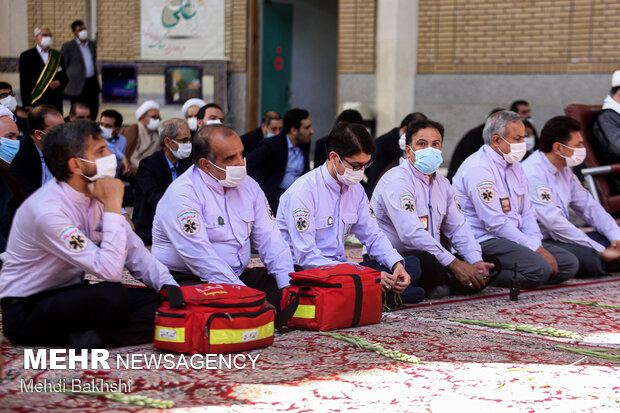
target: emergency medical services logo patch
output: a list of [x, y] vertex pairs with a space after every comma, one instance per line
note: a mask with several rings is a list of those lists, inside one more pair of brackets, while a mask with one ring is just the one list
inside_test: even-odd
[[400, 199], [401, 209], [405, 210], [406, 211], [415, 213], [416, 212], [415, 203], [415, 199], [413, 195], [408, 192], [401, 195], [400, 194]]
[[462, 215], [463, 212], [461, 206], [456, 195], [455, 194], [454, 199], [455, 203], [457, 208]]
[[549, 186], [545, 185], [538, 185], [536, 188], [536, 192], [539, 199], [541, 201], [545, 203], [548, 203], [552, 201], [552, 195]]
[[487, 181], [480, 183], [477, 187], [480, 199], [486, 203], [491, 203], [495, 199], [496, 193], [495, 188], [495, 184], [491, 181]]
[[265, 198], [265, 202], [269, 216], [273, 221], [274, 219], [275, 221], [276, 217], [267, 199], [268, 198]]
[[62, 229], [58, 236], [59, 239], [65, 246], [69, 251], [74, 253], [83, 251], [88, 245], [88, 240], [84, 234], [76, 227], [71, 225]]
[[187, 210], [178, 214], [177, 218], [181, 226], [181, 230], [184, 234], [188, 236], [192, 236], [199, 232], [200, 228], [200, 224], [199, 217], [198, 213], [194, 210]]
[[305, 232], [309, 228], [310, 222], [310, 212], [306, 209], [300, 208], [293, 211], [293, 215], [295, 226], [298, 232]]

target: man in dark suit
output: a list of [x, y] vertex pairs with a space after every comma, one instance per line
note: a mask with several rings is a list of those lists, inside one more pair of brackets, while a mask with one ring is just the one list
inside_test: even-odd
[[379, 178], [387, 166], [402, 156], [404, 148], [401, 149], [399, 142], [400, 137], [405, 134], [408, 124], [414, 120], [419, 119], [428, 119], [423, 113], [415, 112], [407, 115], [401, 122], [400, 126], [389, 131], [375, 140], [376, 152], [373, 158], [373, 163], [370, 167], [366, 169], [366, 175], [368, 179], [366, 186], [366, 191], [370, 199], [372, 192]]
[[160, 128], [159, 135], [162, 140], [163, 150], [160, 150], [141, 160], [138, 167], [134, 189], [134, 209], [132, 217], [137, 235], [144, 241], [145, 245], [152, 245], [152, 224], [157, 204], [170, 184], [191, 166], [192, 162], [189, 156], [191, 152], [191, 132], [187, 123], [183, 119], [173, 118], [163, 123]]
[[300, 176], [309, 171], [309, 152], [311, 137], [314, 132], [308, 111], [296, 108], [288, 111], [285, 115], [283, 121], [283, 129], [281, 133], [269, 139], [263, 139], [259, 146], [246, 158], [247, 173], [257, 181], [265, 194], [274, 213], [277, 211], [280, 195]]
[[61, 50], [68, 79], [68, 83], [64, 89], [64, 93], [69, 96], [72, 104], [76, 102], [84, 102], [90, 109], [90, 119], [94, 121], [97, 117], [99, 108], [99, 97], [100, 89], [97, 76], [96, 57], [96, 42], [88, 40], [88, 33], [84, 21], [77, 20], [72, 23], [71, 28], [74, 35], [74, 39], [63, 44]]
[[52, 104], [62, 115], [62, 92], [67, 83], [62, 56], [59, 51], [51, 48], [52, 40], [52, 34], [48, 27], [43, 26], [35, 28], [34, 35], [37, 43], [35, 47], [22, 52], [19, 59], [20, 89], [22, 104], [27, 109], [40, 104]]
[[267, 111], [263, 116], [261, 125], [257, 128], [244, 134], [240, 137], [244, 147], [244, 151], [243, 155], [246, 156], [250, 154], [253, 150], [257, 148], [261, 141], [265, 138], [270, 138], [279, 134], [282, 129], [282, 117], [278, 112], [272, 111]]
[[[363, 123], [363, 119], [361, 114], [356, 110], [352, 109], [348, 109], [341, 112], [338, 116], [336, 120], [336, 125], [346, 125], [354, 123], [361, 124]], [[327, 155], [325, 146], [328, 136], [319, 139], [315, 142], [314, 157], [314, 168], [320, 167], [327, 159]]]
[[52, 179], [52, 175], [43, 158], [42, 150], [45, 137], [54, 126], [64, 123], [62, 115], [58, 112], [54, 106], [45, 104], [37, 106], [30, 111], [28, 115], [28, 127], [29, 135], [22, 138], [20, 142], [20, 148], [9, 169], [9, 173], [13, 176], [23, 193], [25, 197], [29, 196], [46, 182]]

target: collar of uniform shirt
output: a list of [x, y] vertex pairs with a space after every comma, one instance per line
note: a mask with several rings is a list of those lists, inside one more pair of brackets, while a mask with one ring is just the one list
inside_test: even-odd
[[[214, 191], [219, 194], [225, 194], [224, 187], [214, 178], [210, 175], [206, 173], [200, 168], [195, 165], [191, 167], [194, 168], [193, 174], [199, 174], [202, 180], [208, 187]], [[233, 189], [232, 187], [228, 189]]]
[[497, 153], [490, 145], [486, 144], [483, 146], [483, 150], [487, 155], [496, 165], [505, 170], [511, 167], [514, 164], [509, 164], [504, 158], [501, 154]]
[[542, 160], [542, 162], [549, 172], [555, 176], [560, 172], [562, 171], [560, 170], [559, 170], [554, 166], [543, 152], [539, 151], [536, 151], [538, 152], [531, 156], [539, 156]]
[[340, 186], [336, 178], [332, 177], [327, 167], [327, 162], [320, 167], [320, 172], [323, 179], [327, 187], [340, 194], [342, 188], [346, 190], [347, 185]]
[[425, 184], [429, 187], [432, 178], [434, 177], [437, 172], [431, 175], [428, 175], [423, 173], [413, 166], [409, 160], [405, 159], [404, 162], [406, 162], [409, 168], [412, 172], [415, 177], [419, 179]]
[[82, 209], [86, 210], [95, 199], [89, 197], [73, 188], [65, 182], [60, 182], [60, 187], [67, 197], [67, 198], [71, 200], [73, 205], [77, 207], [78, 209]]

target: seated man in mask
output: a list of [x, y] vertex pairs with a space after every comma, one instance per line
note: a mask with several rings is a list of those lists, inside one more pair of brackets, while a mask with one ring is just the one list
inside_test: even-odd
[[[204, 282], [245, 285], [265, 292], [270, 303], [279, 308], [280, 290], [289, 284], [289, 273], [293, 271], [293, 264], [288, 246], [283, 241], [276, 225], [275, 219], [263, 192], [255, 181], [246, 175], [241, 138], [231, 129], [219, 123], [200, 128], [193, 138], [193, 165], [169, 186], [157, 206], [152, 231], [152, 254], [163, 262], [181, 284], [186, 285]], [[266, 267], [247, 268], [250, 260], [251, 243], [258, 250], [260, 258]]]
[[[426, 291], [428, 298], [436, 298], [450, 294], [464, 292], [461, 286], [471, 291], [475, 291], [485, 286], [489, 275], [489, 270], [493, 265], [483, 261], [480, 246], [474, 237], [464, 217], [453, 189], [448, 180], [436, 172], [443, 160], [441, 154], [444, 129], [442, 125], [431, 120], [420, 119], [409, 123], [406, 134], [405, 159], [399, 166], [387, 171], [379, 181], [373, 193], [371, 205], [377, 217], [377, 222], [399, 253], [418, 257], [422, 267], [422, 278], [419, 284]], [[445, 235], [463, 258], [458, 258], [440, 244], [440, 234]], [[447, 272], [456, 276], [457, 283]]]
[[420, 302], [425, 297], [420, 288], [410, 286], [411, 282], [417, 282], [421, 276], [419, 260], [412, 256], [404, 258], [393, 248], [385, 234], [380, 230], [373, 211], [360, 182], [375, 150], [372, 138], [364, 126], [360, 124], [337, 125], [329, 135], [326, 144], [328, 161], [297, 179], [281, 197], [277, 215], [277, 221], [283, 237], [291, 249], [295, 263], [305, 269], [346, 262], [344, 247], [346, 237], [352, 232], [367, 248], [370, 259], [359, 264], [381, 271], [381, 281], [383, 288], [390, 296], [386, 301], [393, 302], [393, 293], [402, 294], [403, 303]]
[[[45, 139], [43, 150], [46, 163], [54, 177], [27, 199], [17, 211], [7, 245], [7, 259], [0, 273], [0, 291], [4, 335], [16, 344], [36, 346], [70, 346], [74, 348], [90, 348], [133, 345], [153, 341], [155, 312], [160, 303], [157, 291], [167, 284], [177, 285], [168, 270], [151, 255], [120, 212], [124, 184], [114, 177], [116, 170], [116, 158], [108, 149], [97, 124], [90, 121], [75, 121], [54, 128]], [[121, 285], [123, 269], [126, 265], [131, 274], [151, 288], [132, 288]], [[84, 276], [87, 272], [97, 276], [105, 282], [91, 284], [85, 281]]]

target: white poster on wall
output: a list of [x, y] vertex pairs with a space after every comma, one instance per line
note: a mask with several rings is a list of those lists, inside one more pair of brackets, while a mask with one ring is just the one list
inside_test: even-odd
[[142, 59], [165, 60], [224, 60], [224, 52], [225, 0], [141, 0], [141, 55]]

